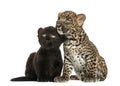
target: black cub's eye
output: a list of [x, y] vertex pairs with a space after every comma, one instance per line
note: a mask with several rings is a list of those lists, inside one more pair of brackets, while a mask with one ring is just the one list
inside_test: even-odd
[[46, 34], [42, 34], [43, 37], [46, 37]]
[[49, 36], [52, 38], [56, 38], [56, 36], [52, 34]]

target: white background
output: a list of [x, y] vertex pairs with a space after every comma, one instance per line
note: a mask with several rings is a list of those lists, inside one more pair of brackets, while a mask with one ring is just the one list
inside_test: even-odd
[[[120, 74], [120, 4], [119, 0], [42, 0], [0, 0], [0, 84], [3, 86], [56, 86], [76, 86], [74, 85], [81, 86], [119, 86], [120, 84], [120, 78], [119, 80]], [[104, 82], [90, 83], [86, 83], [79, 81], [70, 81], [66, 83], [54, 83], [48, 82], [44, 83], [38, 82], [10, 82], [10, 79], [14, 77], [22, 76], [24, 75], [25, 65], [28, 57], [31, 52], [36, 51], [38, 50], [39, 46], [39, 44], [37, 38], [37, 31], [39, 27], [43, 27], [50, 26], [50, 25], [55, 26], [57, 18], [57, 14], [66, 10], [71, 10], [77, 13], [84, 13], [86, 16], [86, 20], [83, 27], [88, 35], [90, 39], [97, 47], [101, 55], [105, 58], [108, 68], [108, 74], [107, 78]]]

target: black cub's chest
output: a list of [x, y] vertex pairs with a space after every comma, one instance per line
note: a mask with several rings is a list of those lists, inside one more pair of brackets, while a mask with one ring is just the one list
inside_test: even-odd
[[56, 51], [54, 50], [41, 50], [39, 54], [40, 58], [39, 59], [40, 63], [41, 63], [45, 65], [47, 64], [47, 65], [51, 64], [55, 62], [56, 58], [58, 58], [57, 54], [61, 54], [57, 52], [56, 53], [52, 53]]

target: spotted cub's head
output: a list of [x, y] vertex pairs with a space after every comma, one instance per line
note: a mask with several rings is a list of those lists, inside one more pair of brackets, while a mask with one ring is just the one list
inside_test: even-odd
[[78, 29], [78, 26], [80, 30], [80, 26], [81, 28], [83, 24], [85, 19], [86, 19], [85, 15], [83, 14], [78, 14], [78, 15], [75, 13], [71, 11], [66, 11], [58, 14], [58, 19], [56, 23], [57, 30], [60, 35], [64, 35], [68, 38], [72, 38], [72, 37], [76, 31], [80, 31]]

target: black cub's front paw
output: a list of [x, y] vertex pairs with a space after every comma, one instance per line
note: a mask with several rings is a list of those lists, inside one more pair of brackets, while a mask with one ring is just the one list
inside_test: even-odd
[[48, 80], [44, 78], [37, 78], [37, 81], [40, 82], [47, 82]]

